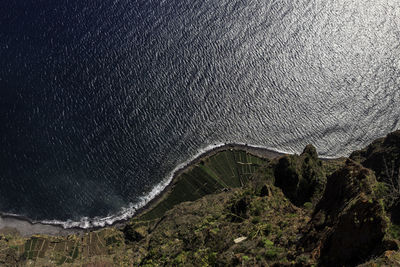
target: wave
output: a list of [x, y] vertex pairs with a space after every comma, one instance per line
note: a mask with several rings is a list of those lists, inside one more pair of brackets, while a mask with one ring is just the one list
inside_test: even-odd
[[[177, 165], [167, 176], [162, 182], [154, 186], [152, 190], [145, 195], [140, 197], [138, 203], [130, 203], [128, 207], [124, 207], [116, 214], [105, 217], [97, 217], [91, 218], [87, 217], [83, 217], [78, 221], [69, 220], [65, 221], [55, 220], [50, 220], [34, 221], [27, 219], [32, 223], [37, 223], [62, 226], [64, 229], [75, 228], [89, 229], [90, 228], [101, 228], [106, 226], [110, 226], [118, 222], [126, 221], [134, 216], [139, 210], [143, 208], [164, 191], [171, 182], [177, 173], [182, 170], [191, 165], [192, 163], [211, 151], [226, 146], [223, 142], [218, 144], [210, 145], [200, 150], [192, 157], [188, 160]], [[25, 217], [7, 214], [9, 216], [11, 216], [26, 219]]]
[[[208, 154], [218, 149], [238, 146], [244, 148], [261, 149], [280, 154], [293, 154], [296, 152], [290, 151], [285, 151], [259, 145], [253, 145], [245, 143], [217, 143], [219, 144], [210, 145], [201, 149], [193, 156], [188, 160], [177, 165], [167, 176], [163, 181], [153, 187], [149, 193], [140, 197], [138, 202], [134, 203], [130, 203], [128, 207], [123, 207], [118, 213], [104, 217], [97, 217], [91, 218], [87, 217], [83, 217], [78, 221], [69, 220], [65, 221], [55, 220], [47, 220], [35, 221], [23, 216], [15, 214], [5, 213], [0, 214], [2, 216], [7, 216], [28, 221], [33, 224], [42, 224], [60, 226], [65, 229], [78, 228], [83, 229], [100, 228], [112, 225], [116, 223], [125, 221], [134, 217], [139, 210], [143, 208], [164, 191], [178, 173]], [[335, 157], [322, 157], [325, 159], [331, 159]]]
[[[227, 145], [233, 145], [233, 146], [237, 145], [245, 147], [261, 149], [271, 151], [279, 154], [283, 154], [292, 155], [297, 153], [297, 151], [293, 151], [281, 150], [271, 147], [264, 146], [260, 145], [254, 145], [245, 143], [237, 142], [239, 143], [228, 144], [224, 144], [224, 146]], [[336, 159], [339, 157], [335, 156], [319, 156], [321, 155], [317, 156], [321, 159], [327, 159], [325, 160], [332, 159]], [[318, 149], [317, 150], [318, 152]]]

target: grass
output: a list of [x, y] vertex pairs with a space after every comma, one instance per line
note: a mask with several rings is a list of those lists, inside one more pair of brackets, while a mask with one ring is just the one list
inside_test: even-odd
[[274, 242], [268, 239], [265, 238], [261, 241], [263, 241], [264, 246], [267, 250], [265, 255], [267, 259], [272, 260], [277, 258], [280, 252], [280, 249], [274, 245]]
[[392, 223], [388, 229], [389, 236], [396, 239], [400, 239], [400, 225], [393, 224]]
[[241, 150], [225, 150], [203, 160], [203, 161], [181, 175], [177, 178], [172, 190], [167, 197], [160, 202], [152, 209], [139, 218], [143, 220], [150, 220], [161, 217], [165, 212], [181, 202], [196, 200], [206, 195], [220, 191], [225, 188], [232, 188], [239, 187], [247, 183], [250, 178], [265, 161], [265, 160]]
[[[51, 261], [57, 265], [61, 265], [65, 263], [75, 263], [76, 261], [83, 260], [98, 256], [105, 257], [110, 254], [120, 251], [124, 251], [125, 246], [123, 233], [118, 230], [109, 228], [99, 230], [87, 233], [82, 236], [77, 236], [73, 235], [66, 237], [41, 236], [39, 235], [28, 238], [24, 238], [19, 236], [13, 237], [9, 242], [0, 242], [0, 256], [7, 260], [4, 266], [16, 266], [13, 262], [14, 258], [23, 261], [30, 261], [41, 262], [38, 266], [44, 262]], [[12, 257], [6, 257], [2, 254], [3, 250], [9, 253], [12, 249]], [[0, 261], [0, 266], [3, 266], [3, 262]]]

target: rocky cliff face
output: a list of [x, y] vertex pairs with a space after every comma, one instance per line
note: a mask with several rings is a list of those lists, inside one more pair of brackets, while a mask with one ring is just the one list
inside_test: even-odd
[[400, 130], [389, 134], [384, 138], [378, 139], [365, 148], [361, 150], [353, 152], [350, 156], [350, 158], [361, 163], [364, 166], [373, 170], [377, 176], [378, 180], [383, 180], [395, 176], [399, 176], [400, 160]]
[[308, 145], [300, 156], [294, 155], [290, 155], [282, 157], [279, 159], [274, 167], [274, 175], [275, 185], [280, 188], [281, 188], [284, 193], [295, 205], [300, 206], [307, 202], [315, 203], [322, 195], [326, 182], [326, 175], [321, 161], [318, 157], [315, 147]]
[[[365, 149], [353, 153], [350, 159], [320, 161], [314, 147], [308, 145], [301, 155], [287, 155], [271, 160], [261, 160], [242, 151], [222, 152], [190, 169], [163, 200], [146, 215], [134, 219], [121, 228], [111, 227], [66, 237], [35, 236], [24, 238], [13, 232], [0, 234], [0, 266], [7, 266], [198, 266], [330, 266], [399, 266], [400, 258], [399, 243], [400, 227], [397, 223], [398, 204], [393, 197], [398, 191], [388, 179], [388, 173], [394, 177], [399, 173], [394, 169], [392, 173], [388, 161], [396, 167], [399, 162], [400, 148], [400, 131], [376, 141]], [[191, 200], [189, 190], [196, 190], [194, 186], [200, 177], [202, 194]], [[227, 185], [233, 172], [235, 180], [231, 187]]]
[[400, 131], [395, 131], [395, 132], [388, 134], [387, 137], [376, 140], [371, 144], [362, 150], [353, 152], [350, 156], [350, 158], [361, 163], [365, 167], [373, 170], [376, 175], [377, 179], [382, 185], [382, 192], [385, 202], [385, 206], [391, 217], [393, 222], [400, 225]]
[[347, 160], [346, 166], [333, 173], [328, 179], [327, 185], [323, 196], [313, 212], [311, 221], [307, 225], [302, 238], [299, 243], [299, 248], [311, 254], [314, 259], [319, 259], [319, 262], [327, 266], [333, 266], [354, 265], [361, 262], [372, 255], [384, 249], [383, 239], [389, 224], [389, 221], [385, 214], [384, 207], [375, 193], [377, 183], [374, 173], [351, 160]]

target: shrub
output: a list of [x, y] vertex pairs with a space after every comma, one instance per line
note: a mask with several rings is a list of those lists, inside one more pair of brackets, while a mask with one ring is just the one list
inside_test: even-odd
[[314, 205], [310, 202], [305, 202], [304, 204], [304, 208], [308, 210], [312, 210], [313, 206]]

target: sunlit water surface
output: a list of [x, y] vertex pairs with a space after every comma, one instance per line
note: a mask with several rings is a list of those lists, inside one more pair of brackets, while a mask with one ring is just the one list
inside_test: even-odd
[[300, 152], [306, 144], [313, 143], [322, 156], [342, 156], [395, 129], [400, 128], [400, 5], [390, 0], [265, 1], [261, 0], [114, 0], [93, 1], [65, 0], [20, 1], [2, 0], [0, 8], [0, 211], [29, 217], [34, 220], [42, 220], [86, 227], [108, 223], [128, 217], [165, 187], [173, 170], [202, 151], [225, 142], [237, 142], [263, 146], [281, 151]]

